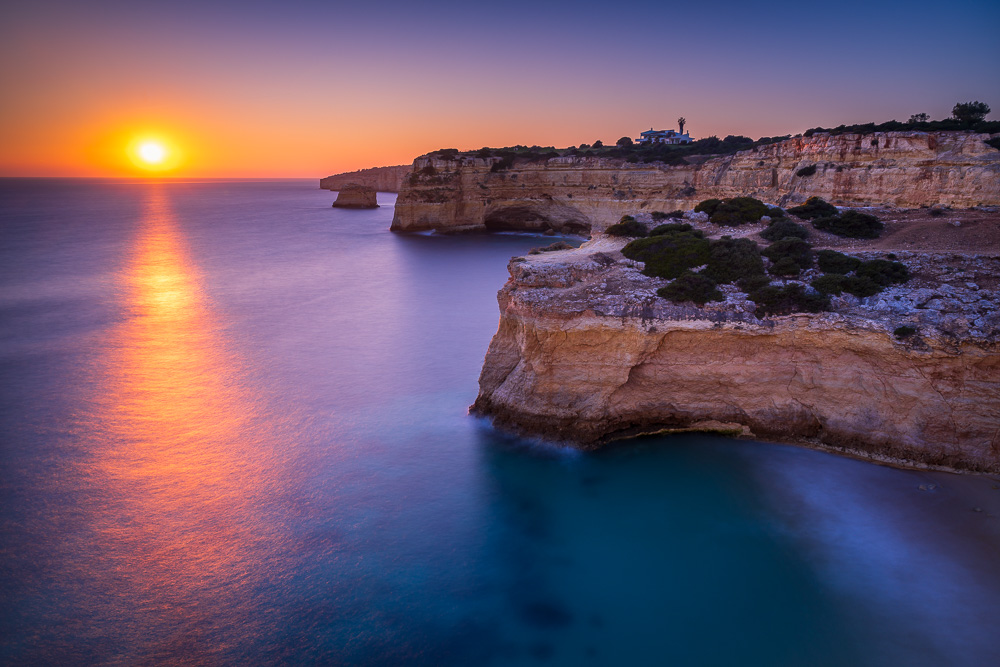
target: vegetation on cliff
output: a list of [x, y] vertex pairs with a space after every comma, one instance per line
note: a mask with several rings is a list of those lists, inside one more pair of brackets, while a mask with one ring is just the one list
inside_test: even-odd
[[621, 218], [619, 222], [607, 228], [604, 233], [612, 236], [627, 237], [643, 237], [647, 236], [647, 231], [645, 226], [636, 220], [633, 216], [626, 215]]
[[812, 221], [812, 225], [817, 229], [829, 232], [839, 236], [852, 238], [871, 239], [878, 238], [884, 228], [883, 224], [876, 216], [855, 211], [845, 211], [837, 215], [817, 218]]
[[712, 223], [727, 226], [735, 226], [759, 221], [763, 216], [767, 215], [769, 210], [766, 204], [752, 197], [736, 197], [723, 200], [714, 198], [702, 201], [694, 207], [694, 211], [706, 213]]
[[986, 121], [985, 117], [990, 111], [990, 107], [984, 103], [976, 101], [956, 104], [953, 108], [951, 118], [934, 121], [929, 120], [928, 115], [923, 113], [912, 115], [908, 121], [904, 122], [893, 120], [878, 124], [874, 123], [843, 125], [832, 128], [815, 127], [805, 131], [804, 136], [809, 137], [819, 133], [828, 133], [832, 135], [849, 134], [870, 134], [876, 132], [917, 131], [927, 132], [936, 131], [971, 131], [981, 133], [993, 133], [1000, 132], [1000, 121]]

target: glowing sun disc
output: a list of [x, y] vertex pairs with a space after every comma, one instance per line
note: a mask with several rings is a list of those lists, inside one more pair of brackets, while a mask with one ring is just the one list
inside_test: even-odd
[[138, 154], [143, 161], [150, 164], [159, 164], [166, 158], [166, 150], [161, 144], [153, 142], [146, 142], [138, 147]]

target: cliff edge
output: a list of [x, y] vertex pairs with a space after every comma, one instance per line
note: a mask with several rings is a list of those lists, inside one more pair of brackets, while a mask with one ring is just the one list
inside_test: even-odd
[[695, 164], [676, 165], [632, 163], [621, 159], [564, 156], [535, 161], [516, 159], [509, 166], [496, 157], [457, 156], [453, 159], [425, 156], [414, 160], [411, 174], [402, 181], [391, 229], [398, 231], [440, 230], [445, 231], [526, 230], [584, 234], [605, 229], [624, 215], [640, 211], [685, 209], [704, 199], [750, 195], [777, 206], [793, 205], [817, 195], [837, 205], [917, 207], [931, 204], [964, 207], [1000, 205], [1000, 151], [985, 143], [992, 135], [963, 132], [909, 132], [831, 135], [825, 132], [791, 139], [726, 156], [694, 159]]
[[411, 170], [411, 165], [400, 165], [396, 166], [377, 167], [328, 176], [320, 180], [320, 188], [334, 191], [338, 191], [347, 184], [358, 184], [370, 187], [379, 192], [399, 192], [402, 182], [409, 174]]
[[[892, 255], [909, 266], [913, 279], [863, 299], [845, 294], [834, 298], [829, 312], [756, 317], [754, 303], [734, 286], [725, 287], [725, 300], [704, 305], [677, 305], [655, 294], [667, 281], [642, 275], [639, 264], [620, 254], [626, 241], [601, 235], [578, 249], [543, 253], [510, 260], [510, 278], [499, 294], [501, 321], [486, 355], [473, 412], [488, 416], [500, 427], [592, 447], [617, 437], [664, 430], [704, 429], [765, 439], [803, 443], [888, 462], [1000, 473], [1000, 252], [944, 253], [901, 245]], [[880, 249], [852, 248], [864, 258], [885, 255], [885, 240]], [[919, 334], [903, 337], [893, 334], [900, 326], [912, 326]]]

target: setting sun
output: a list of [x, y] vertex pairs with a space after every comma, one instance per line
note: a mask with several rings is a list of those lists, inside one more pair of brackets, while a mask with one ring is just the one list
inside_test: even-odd
[[182, 155], [175, 142], [168, 139], [159, 133], [143, 133], [133, 137], [126, 147], [126, 153], [133, 166], [145, 172], [154, 172], [161, 173], [175, 170], [180, 166]]
[[141, 159], [150, 164], [157, 164], [162, 163], [168, 152], [161, 144], [154, 142], [145, 142], [139, 146], [138, 152]]

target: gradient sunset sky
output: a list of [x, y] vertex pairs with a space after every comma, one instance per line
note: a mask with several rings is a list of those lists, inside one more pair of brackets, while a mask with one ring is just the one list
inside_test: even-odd
[[138, 174], [125, 152], [138, 137], [160, 137], [179, 159], [176, 169], [163, 175], [186, 177], [315, 177], [364, 167], [408, 163], [419, 154], [445, 146], [463, 149], [516, 144], [565, 146], [633, 136], [650, 127], [671, 128], [682, 114], [693, 136], [740, 134], [757, 137], [801, 132], [810, 127], [907, 118], [918, 111], [943, 119], [957, 101], [981, 100], [995, 108], [990, 118], [1000, 118], [1000, 4], [994, 0], [883, 2], [543, 2], [275, 2], [15, 0], [0, 8], [0, 176], [116, 176]]

